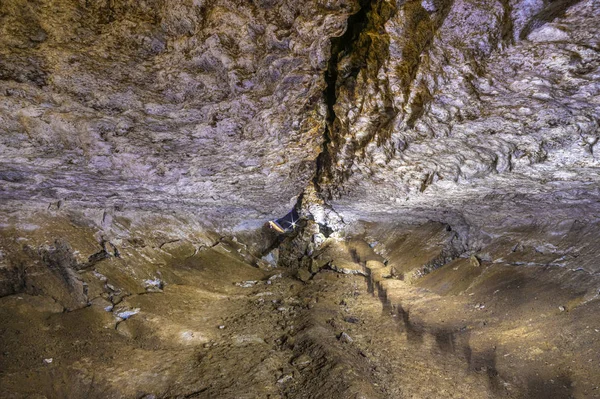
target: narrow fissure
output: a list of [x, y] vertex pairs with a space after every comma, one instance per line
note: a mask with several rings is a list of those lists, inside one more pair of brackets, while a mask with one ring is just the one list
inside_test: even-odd
[[347, 28], [343, 35], [331, 39], [331, 53], [327, 69], [324, 75], [326, 86], [323, 94], [327, 107], [326, 124], [324, 134], [324, 139], [321, 152], [317, 158], [316, 165], [316, 173], [313, 181], [317, 190], [321, 193], [321, 183], [327, 180], [326, 175], [329, 166], [331, 162], [331, 155], [329, 150], [329, 146], [332, 141], [332, 134], [336, 118], [335, 108], [334, 107], [337, 101], [338, 63], [341, 57], [352, 52], [353, 48], [361, 33], [368, 25], [368, 17], [372, 7], [373, 0], [359, 0], [360, 8], [356, 13], [349, 16], [347, 23]]
[[[331, 53], [327, 69], [324, 74], [326, 85], [323, 95], [327, 108], [326, 121], [322, 149], [316, 160], [316, 170], [312, 182], [318, 199], [324, 202], [325, 207], [329, 208], [327, 201], [331, 196], [325, 192], [324, 183], [328, 183], [332, 160], [329, 146], [333, 139], [332, 134], [336, 120], [335, 105], [337, 101], [338, 75], [339, 77], [338, 63], [341, 58], [350, 55], [354, 51], [361, 34], [369, 26], [369, 16], [372, 9], [372, 3], [376, 0], [359, 0], [360, 7], [357, 12], [348, 17], [346, 30], [341, 36], [331, 38]], [[279, 238], [270, 248], [279, 248], [281, 257], [287, 256], [290, 260], [281, 262], [293, 268], [299, 267], [303, 258], [308, 258], [306, 253], [307, 237], [303, 232], [305, 226], [301, 226], [293, 235]], [[318, 225], [318, 231], [327, 238], [336, 230], [324, 222], [315, 221]], [[307, 193], [313, 189], [308, 187], [299, 196], [295, 206], [296, 210], [300, 211], [305, 200], [309, 201]], [[360, 70], [361, 66], [357, 66], [350, 72], [357, 75]]]

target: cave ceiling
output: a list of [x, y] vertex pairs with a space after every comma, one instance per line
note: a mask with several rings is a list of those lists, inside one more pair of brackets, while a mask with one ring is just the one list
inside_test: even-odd
[[422, 215], [432, 219], [488, 216], [499, 222], [507, 218], [556, 217], [598, 217], [600, 192], [599, 157], [600, 83], [600, 1], [561, 1], [389, 1], [193, 0], [164, 1], [4, 0], [0, 4], [0, 198], [5, 209], [42, 208], [58, 201], [65, 206], [104, 209], [135, 209], [198, 215], [215, 224], [240, 227], [287, 213], [309, 186], [346, 221]]

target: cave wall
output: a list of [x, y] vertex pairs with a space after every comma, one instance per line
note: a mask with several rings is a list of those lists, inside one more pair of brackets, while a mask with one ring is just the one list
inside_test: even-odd
[[599, 216], [600, 183], [597, 154], [600, 82], [599, 29], [596, 22], [600, 12], [598, 1], [349, 1], [214, 1], [36, 1], [8, 0], [0, 4], [0, 191], [3, 230], [40, 212], [66, 212], [65, 217], [83, 212], [92, 224], [109, 233], [104, 215], [124, 216], [142, 223], [150, 212], [214, 231], [256, 231], [265, 220], [284, 214], [301, 198], [303, 209], [320, 222], [338, 229], [360, 220], [420, 223], [429, 220], [451, 224], [465, 246], [520, 225], [548, 225], [539, 231], [562, 231], [562, 223], [595, 223]]
[[164, 1], [91, 0], [39, 1], [10, 0], [0, 3], [0, 192], [3, 209], [44, 208], [61, 200], [62, 207], [108, 209], [153, 210], [195, 215], [222, 228], [250, 221], [261, 221], [288, 211], [315, 172], [315, 159], [321, 150], [325, 110], [322, 94], [330, 48], [329, 37], [343, 33], [348, 15], [358, 8], [354, 1], [315, 1], [299, 3], [292, 1], [211, 1], [196, 0]]
[[[597, 343], [600, 210], [599, 138], [600, 100], [600, 3], [596, 0], [312, 0], [301, 2], [290, 0], [55, 0], [3, 0], [0, 4], [0, 290], [7, 347], [1, 360], [19, 377], [31, 360], [44, 370], [57, 355], [54, 365], [78, 365], [85, 358], [120, 391], [143, 395], [140, 390], [186, 380], [198, 381], [198, 355], [186, 345], [205, 343], [235, 325], [211, 300], [223, 300], [245, 334], [251, 320], [260, 322], [282, 316], [270, 331], [328, 331], [327, 349], [346, 344], [331, 315], [348, 313], [348, 303], [359, 303], [356, 276], [367, 278], [361, 301], [395, 320], [379, 330], [377, 324], [359, 323], [378, 335], [402, 330], [418, 357], [433, 347], [461, 360], [444, 366], [483, 376], [496, 394], [506, 380], [533, 398], [597, 388]], [[67, 369], [63, 383], [52, 370], [50, 379], [31, 384], [7, 374], [8, 389], [69, 386], [90, 396], [96, 376]], [[266, 220], [285, 215], [296, 204], [310, 218], [295, 235], [279, 236], [263, 227]], [[283, 301], [251, 295], [252, 306], [266, 303], [265, 313], [248, 312], [226, 295], [243, 298], [243, 290], [280, 285]], [[115, 343], [115, 337], [160, 350], [138, 355], [151, 361], [145, 370]], [[98, 359], [76, 347], [84, 336], [95, 341], [92, 328], [104, 334]], [[193, 359], [183, 372], [162, 350], [182, 346]], [[284, 370], [275, 362], [264, 372], [269, 378]], [[339, 374], [352, 379], [353, 359]], [[276, 349], [285, 342], [273, 334], [269, 341]], [[373, 360], [358, 351], [354, 359], [365, 359], [371, 371]], [[340, 380], [319, 364], [329, 382]], [[130, 380], [130, 362], [142, 378]], [[244, 351], [243, 360], [266, 359]], [[200, 317], [196, 310], [212, 312], [216, 318]], [[311, 377], [304, 388], [320, 390]], [[231, 362], [232, 346], [221, 346]], [[112, 354], [128, 365], [120, 370]], [[142, 308], [140, 317], [121, 323]], [[291, 332], [285, 345], [295, 345]], [[29, 380], [42, 374], [24, 373]]]
[[516, 225], [571, 220], [589, 221], [598, 219], [599, 182], [597, 148], [599, 133], [600, 56], [598, 19], [600, 8], [597, 1], [412, 1], [406, 2], [374, 1], [368, 4], [361, 30], [353, 36], [351, 45], [336, 54], [335, 101], [331, 106], [326, 162], [328, 166], [320, 178], [320, 186], [334, 207], [347, 222], [359, 220], [441, 220], [466, 229], [471, 225], [492, 227], [498, 230]]

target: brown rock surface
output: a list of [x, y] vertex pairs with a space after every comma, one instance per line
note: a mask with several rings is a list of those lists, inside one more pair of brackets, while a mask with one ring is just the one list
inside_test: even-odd
[[[0, 1], [0, 397], [230, 398], [586, 398], [599, 397], [599, 283], [600, 179], [598, 156], [600, 109], [600, 3], [596, 0], [428, 0], [400, 2], [392, 0], [213, 0], [33, 0]], [[263, 226], [264, 221], [284, 215], [295, 205], [305, 217], [295, 229], [279, 235]]]

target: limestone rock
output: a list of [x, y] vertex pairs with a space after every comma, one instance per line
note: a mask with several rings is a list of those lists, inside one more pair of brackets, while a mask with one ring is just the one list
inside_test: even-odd
[[316, 0], [300, 3], [292, 1], [247, 2], [238, 0], [200, 1], [182, 0], [135, 3], [125, 0], [98, 2], [60, 0], [43, 5], [22, 0], [7, 0], [0, 4], [1, 25], [0, 44], [0, 197], [5, 206], [20, 207], [64, 202], [73, 207], [102, 208], [112, 206], [200, 214], [204, 220], [231, 227], [243, 221], [255, 227], [265, 219], [287, 212], [315, 172], [315, 160], [322, 147], [325, 114], [322, 93], [330, 46], [329, 37], [343, 33], [348, 15], [356, 10], [356, 0], [338, 0], [323, 6]]
[[51, 3], [5, 0], [0, 5], [0, 195], [3, 210], [43, 209], [57, 214], [69, 208], [102, 211], [101, 226], [106, 230], [123, 228], [116, 211], [173, 213], [181, 221], [197, 220], [214, 230], [256, 231], [266, 220], [286, 214], [300, 197], [304, 213], [334, 233], [359, 220], [438, 220], [461, 226], [508, 224], [530, 216], [544, 220], [574, 220], [598, 215], [598, 156], [600, 108], [598, 3], [593, 0], [575, 2], [512, 1], [509, 7], [501, 0], [485, 2], [441, 1], [406, 2], [349, 0], [296, 2], [288, 0], [246, 2], [240, 0], [148, 2], [133, 5], [129, 0], [102, 2], [57, 0]]
[[600, 9], [595, 1], [557, 4], [542, 2], [515, 1], [507, 9], [501, 1], [478, 3], [458, 1], [392, 3], [385, 0], [376, 0], [367, 9], [361, 29], [347, 39], [351, 42], [331, 60], [337, 72], [332, 75], [336, 96], [330, 107], [329, 142], [326, 147], [325, 166], [318, 185], [332, 199], [329, 203], [347, 224], [357, 220], [388, 221], [390, 217], [413, 222], [431, 219], [464, 224], [495, 225], [509, 217], [514, 221], [534, 215], [540, 220], [598, 215], [598, 191], [588, 189], [600, 185], [599, 162], [596, 154], [600, 113], [599, 53], [598, 46]]
[[384, 268], [385, 266], [382, 262], [374, 260], [370, 260], [366, 262], [366, 268], [372, 271], [377, 269]]
[[353, 340], [346, 332], [342, 332], [338, 338], [340, 342], [347, 343], [352, 343], [353, 341]]

